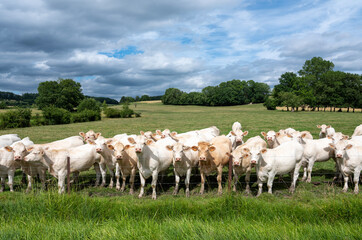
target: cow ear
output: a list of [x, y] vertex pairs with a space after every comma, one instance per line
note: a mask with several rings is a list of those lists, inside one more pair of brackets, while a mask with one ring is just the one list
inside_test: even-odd
[[194, 151], [198, 151], [198, 146], [193, 146], [190, 148]]
[[186, 151], [190, 149], [190, 147], [188, 146], [183, 146], [183, 150]]
[[95, 145], [95, 142], [92, 140], [88, 140], [88, 144]]
[[236, 134], [232, 131], [229, 133], [234, 136], [236, 136]]
[[244, 131], [243, 136], [244, 136], [248, 135], [248, 131]]
[[226, 155], [230, 157], [231, 157], [231, 153], [227, 152]]
[[33, 147], [29, 147], [25, 149], [28, 151], [29, 152], [33, 150]]
[[171, 134], [172, 137], [175, 137], [178, 133], [175, 131], [174, 130]]
[[99, 132], [95, 134], [96, 139], [97, 138], [101, 136], [101, 133]]
[[136, 144], [135, 140], [131, 137], [129, 137], [128, 140], [131, 144]]
[[173, 146], [172, 145], [168, 145], [166, 146], [167, 150], [172, 151], [173, 151]]
[[305, 138], [307, 134], [308, 133], [303, 133], [301, 136], [301, 138]]
[[329, 125], [325, 128], [330, 128], [332, 126], [330, 125]]
[[328, 140], [329, 139], [333, 139], [334, 138], [330, 135], [327, 135]]
[[114, 139], [110, 139], [106, 141], [106, 144], [111, 144], [113, 140]]
[[332, 149], [336, 149], [335, 145], [332, 143], [329, 144], [329, 145]]
[[144, 131], [140, 131], [140, 135], [144, 136], [145, 132], [144, 134]]
[[114, 146], [110, 144], [107, 144], [107, 148], [111, 150], [114, 150]]
[[263, 154], [267, 152], [267, 149], [265, 148], [260, 151], [262, 154]]
[[210, 152], [212, 152], [216, 150], [215, 146], [210, 146], [209, 149]]
[[156, 130], [156, 132], [158, 135], [162, 135], [162, 134], [161, 130]]
[[243, 148], [242, 150], [245, 152], [250, 152], [250, 149], [248, 148]]
[[264, 136], [265, 139], [267, 136], [266, 132], [261, 132], [261, 135]]
[[317, 125], [317, 128], [321, 128], [321, 126], [319, 125]]
[[276, 137], [279, 137], [280, 136], [280, 132], [277, 132], [276, 135]]
[[44, 150], [49, 150], [49, 146], [45, 146], [47, 147], [44, 147]]
[[79, 132], [79, 135], [84, 138], [85, 138], [85, 133], [83, 132]]
[[244, 153], [244, 156], [245, 158], [250, 156], [249, 155], [247, 152], [245, 155]]
[[349, 138], [349, 136], [347, 135], [343, 135], [343, 140], [348, 140]]
[[149, 145], [153, 143], [154, 141], [149, 139], [146, 141], [146, 145]]
[[124, 150], [126, 150], [130, 148], [131, 146], [130, 145], [126, 145], [124, 148]]
[[5, 150], [9, 151], [7, 152], [12, 152], [13, 150], [13, 148], [9, 146], [5, 146], [5, 148], [4, 146]]
[[288, 132], [287, 137], [292, 138], [292, 134], [291, 136]]
[[348, 144], [345, 148], [346, 149], [350, 149], [354, 146], [352, 144]]

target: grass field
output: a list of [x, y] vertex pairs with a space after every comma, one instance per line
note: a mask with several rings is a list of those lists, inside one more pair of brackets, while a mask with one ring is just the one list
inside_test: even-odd
[[[17, 171], [15, 193], [10, 193], [6, 187], [5, 192], [0, 194], [0, 238], [5, 239], [139, 239], [329, 239], [361, 239], [362, 221], [362, 194], [342, 193], [340, 184], [332, 184], [335, 163], [331, 162], [317, 163], [313, 171], [312, 184], [298, 182], [295, 195], [288, 194], [290, 177], [285, 176], [283, 182], [276, 181], [273, 187], [274, 196], [264, 193], [260, 198], [243, 194], [244, 185], [235, 193], [227, 193], [226, 188], [222, 197], [216, 195], [216, 176], [208, 177], [207, 193], [203, 196], [198, 195], [200, 178], [194, 175], [191, 180], [191, 197], [187, 199], [182, 188], [178, 196], [172, 196], [173, 184], [173, 174], [170, 170], [158, 192], [159, 196], [157, 201], [152, 201], [149, 193], [142, 199], [111, 189], [103, 189], [87, 186], [94, 183], [94, 174], [93, 170], [81, 174], [80, 186], [73, 186], [71, 195], [60, 195], [56, 193], [55, 180], [51, 179], [48, 185], [48, 191], [39, 191], [40, 184], [35, 185], [36, 190], [29, 194], [24, 194], [25, 186], [20, 185], [20, 172]], [[275, 130], [290, 127], [300, 130], [309, 130], [316, 138], [318, 134], [317, 124], [330, 124], [337, 130], [351, 136], [355, 127], [362, 122], [362, 113], [314, 112], [298, 112], [268, 111], [261, 105], [251, 105], [226, 107], [166, 106], [159, 103], [137, 103], [136, 111], [143, 113], [141, 118], [125, 119], [106, 119], [96, 122], [66, 125], [46, 126], [0, 131], [0, 134], [16, 133], [23, 137], [29, 136], [36, 143], [48, 142], [71, 136], [90, 129], [101, 132], [103, 136], [109, 137], [121, 133], [136, 133], [143, 131], [168, 128], [174, 131], [182, 132], [216, 125], [224, 135], [229, 132], [233, 121], [240, 121], [244, 129], [249, 131], [247, 138], [257, 135], [262, 131]], [[257, 190], [255, 175], [252, 175], [252, 189], [254, 196]]]

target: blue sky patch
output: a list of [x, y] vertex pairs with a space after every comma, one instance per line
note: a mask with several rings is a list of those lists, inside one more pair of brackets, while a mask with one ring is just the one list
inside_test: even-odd
[[133, 55], [142, 54], [145, 52], [136, 48], [138, 47], [134, 46], [127, 46], [126, 48], [120, 49], [116, 49], [110, 52], [99, 52], [99, 54], [106, 55], [106, 56], [120, 59], [124, 58], [127, 55]]

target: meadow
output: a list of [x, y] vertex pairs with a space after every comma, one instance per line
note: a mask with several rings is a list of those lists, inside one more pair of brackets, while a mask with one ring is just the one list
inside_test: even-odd
[[[34, 189], [30, 194], [25, 193], [25, 186], [20, 184], [21, 172], [17, 171], [15, 193], [10, 193], [8, 187], [0, 195], [0, 239], [7, 239], [135, 239], [326, 239], [361, 239], [362, 194], [354, 195], [351, 189], [346, 193], [342, 193], [341, 183], [333, 183], [334, 171], [334, 164], [332, 160], [322, 163], [315, 163], [311, 183], [298, 182], [295, 195], [289, 194], [290, 177], [286, 175], [282, 181], [276, 180], [273, 187], [273, 196], [265, 192], [258, 198], [254, 198], [257, 189], [255, 173], [252, 177], [252, 195], [244, 194], [244, 175], [240, 179], [242, 185], [236, 193], [227, 192], [226, 181], [223, 196], [216, 196], [216, 176], [211, 176], [207, 179], [206, 194], [202, 196], [198, 195], [200, 178], [196, 173], [191, 180], [191, 197], [186, 199], [182, 185], [178, 196], [172, 196], [174, 178], [171, 169], [165, 177], [163, 183], [158, 189], [158, 199], [152, 202], [149, 190], [143, 199], [128, 195], [128, 191], [121, 193], [113, 189], [92, 187], [95, 178], [93, 169], [80, 175], [80, 184], [72, 187], [72, 194], [57, 195], [56, 180], [49, 178], [47, 191], [41, 191], [39, 183], [34, 185]], [[223, 134], [228, 134], [234, 121], [239, 121], [244, 129], [250, 132], [244, 139], [258, 135], [263, 131], [284, 129], [290, 127], [311, 132], [314, 138], [318, 138], [317, 124], [331, 124], [336, 130], [352, 136], [354, 128], [362, 122], [362, 113], [330, 112], [303, 112], [267, 111], [261, 104], [224, 107], [180, 106], [163, 105], [157, 102], [131, 104], [132, 108], [142, 113], [142, 117], [129, 119], [106, 119], [96, 122], [2, 130], [0, 134], [17, 133], [21, 137], [29, 136], [35, 143], [43, 143], [60, 139], [93, 129], [107, 138], [120, 133], [138, 134], [140, 130], [144, 131], [168, 128], [172, 131], [183, 132], [216, 125]], [[136, 178], [136, 193], [138, 193], [139, 179]]]

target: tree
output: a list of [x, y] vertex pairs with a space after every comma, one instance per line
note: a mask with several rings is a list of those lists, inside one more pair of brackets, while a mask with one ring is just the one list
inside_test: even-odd
[[301, 76], [314, 75], [316, 80], [319, 80], [320, 76], [325, 73], [329, 71], [333, 71], [334, 65], [333, 63], [320, 57], [314, 57], [310, 60], [306, 60], [306, 61], [302, 68], [298, 73]]
[[58, 108], [62, 108], [69, 111], [73, 111], [75, 107], [79, 105], [80, 101], [84, 98], [81, 88], [81, 84], [76, 82], [71, 79], [59, 79], [56, 81], [51, 81], [41, 82], [38, 87], [39, 96], [36, 99], [36, 103], [40, 109], [44, 109], [45, 107], [54, 106]]
[[164, 97], [163, 95], [162, 100], [163, 104], [168, 104], [175, 105], [180, 104], [179, 101], [180, 98], [183, 92], [176, 88], [168, 88], [165, 92]]

